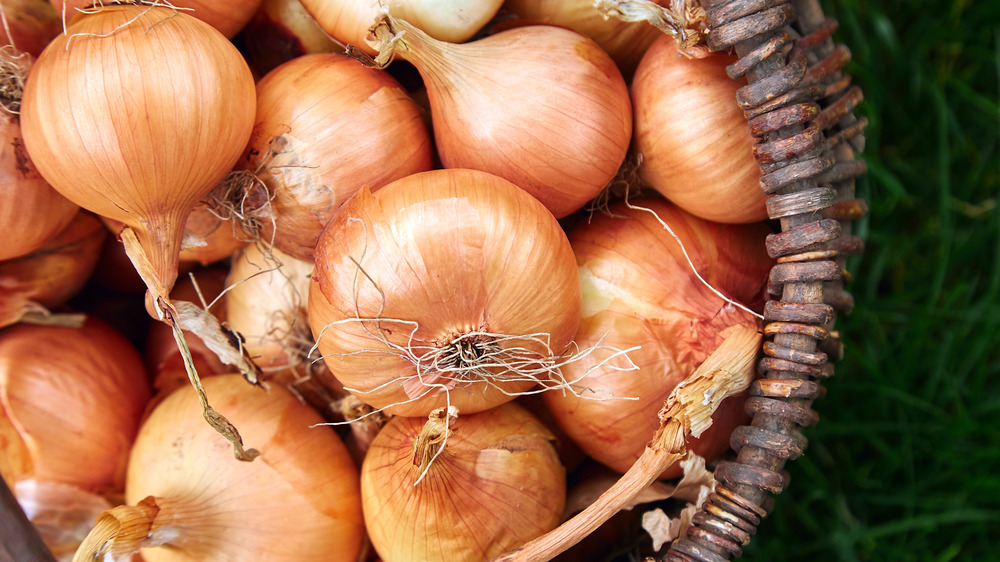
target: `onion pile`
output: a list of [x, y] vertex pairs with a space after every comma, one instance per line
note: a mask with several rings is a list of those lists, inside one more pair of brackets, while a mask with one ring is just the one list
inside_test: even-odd
[[[748, 419], [742, 406], [761, 342], [760, 313], [767, 297], [766, 211], [749, 132], [722, 54], [699, 57], [703, 12], [688, 9], [678, 44], [648, 24], [606, 20], [591, 0], [460, 2], [416, 0], [250, 0], [109, 3], [78, 11], [76, 0], [51, 0], [67, 16], [65, 33], [44, 31], [53, 10], [39, 12], [36, 40], [0, 62], [27, 75], [5, 83], [24, 86], [20, 117], [4, 114], [0, 174], [0, 229], [8, 234], [0, 254], [0, 471], [53, 549], [88, 560], [345, 560], [422, 560], [551, 559], [616, 512], [653, 481], [678, 477], [676, 462], [690, 450], [714, 463], [728, 453], [731, 430]], [[567, 485], [597, 467], [622, 474], [609, 495], [564, 513]], [[602, 9], [668, 14], [678, 3], [601, 0]], [[30, 325], [26, 321], [71, 319], [85, 329]], [[91, 383], [60, 382], [29, 361]], [[73, 505], [88, 518], [55, 525]], [[75, 353], [71, 368], [47, 367]], [[10, 40], [20, 42], [26, 28], [10, 27]]]

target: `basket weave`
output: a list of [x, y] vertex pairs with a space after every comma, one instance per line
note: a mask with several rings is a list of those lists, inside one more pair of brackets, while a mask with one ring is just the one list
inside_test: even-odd
[[837, 315], [850, 312], [854, 300], [843, 287], [851, 278], [844, 268], [846, 257], [862, 253], [865, 241], [851, 234], [851, 221], [866, 215], [867, 203], [855, 197], [855, 178], [865, 173], [865, 163], [854, 157], [863, 150], [865, 120], [852, 113], [862, 99], [862, 90], [840, 71], [850, 59], [850, 51], [830, 39], [838, 24], [825, 16], [818, 0], [719, 0], [705, 3], [711, 29], [708, 39], [711, 50], [734, 49], [740, 59], [726, 70], [733, 79], [745, 75], [749, 82], [736, 95], [757, 142], [753, 152], [762, 172], [761, 187], [766, 194], [769, 218], [780, 222], [781, 232], [767, 238], [767, 251], [778, 262], [770, 272], [769, 291], [775, 299], [765, 308], [765, 340], [757, 380], [752, 384], [746, 410], [753, 416], [751, 425], [737, 428], [730, 437], [738, 459], [720, 463], [715, 471], [716, 487], [694, 518], [684, 537], [674, 542], [663, 561], [717, 562], [739, 557], [773, 502], [770, 494], [780, 493], [789, 483], [784, 463], [801, 455], [807, 443], [800, 430], [818, 420], [810, 405], [825, 391], [819, 382], [833, 375], [833, 363], [842, 357], [842, 339], [834, 329]]

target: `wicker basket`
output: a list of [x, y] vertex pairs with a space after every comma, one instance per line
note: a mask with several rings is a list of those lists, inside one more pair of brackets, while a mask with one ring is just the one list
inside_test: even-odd
[[[738, 558], [770, 508], [773, 494], [781, 492], [789, 483], [783, 464], [801, 455], [807, 444], [800, 431], [818, 420], [811, 403], [824, 394], [820, 382], [833, 374], [833, 364], [842, 357], [842, 341], [835, 327], [837, 315], [849, 312], [854, 300], [843, 287], [851, 278], [844, 268], [846, 257], [862, 253], [865, 241], [851, 234], [851, 222], [867, 213], [865, 201], [855, 198], [855, 178], [865, 173], [865, 164], [855, 156], [863, 150], [865, 120], [852, 114], [862, 98], [861, 90], [841, 70], [851, 57], [847, 48], [831, 41], [837, 22], [826, 18], [818, 0], [704, 0], [711, 28], [708, 39], [711, 50], [734, 50], [740, 59], [726, 70], [733, 79], [745, 76], [749, 83], [738, 92], [738, 101], [758, 142], [753, 151], [762, 171], [761, 187], [766, 194], [769, 218], [780, 223], [780, 232], [767, 238], [767, 252], [777, 260], [767, 283], [773, 299], [765, 308], [765, 344], [746, 410], [753, 416], [751, 425], [737, 428], [730, 437], [737, 458], [720, 463], [715, 469], [716, 488], [701, 507], [684, 537], [675, 541], [661, 560], [714, 562]], [[0, 485], [0, 561], [39, 562], [53, 559], [29, 523], [6, 485]]]

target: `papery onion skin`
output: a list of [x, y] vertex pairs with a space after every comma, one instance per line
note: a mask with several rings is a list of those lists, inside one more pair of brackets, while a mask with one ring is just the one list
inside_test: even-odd
[[[178, 8], [178, 11], [192, 16], [210, 25], [228, 38], [233, 38], [247, 23], [255, 12], [262, 0], [170, 0], [169, 5]], [[88, 8], [100, 3], [93, 0], [49, 0], [56, 11], [60, 13], [65, 10], [67, 22], [72, 20], [81, 9]]]
[[437, 150], [444, 167], [477, 169], [503, 177], [538, 198], [558, 219], [573, 213], [598, 194], [617, 173], [625, 157], [632, 134], [632, 108], [625, 82], [614, 61], [592, 40], [570, 29], [538, 25], [515, 28], [458, 46], [426, 40], [407, 28], [405, 22], [397, 22], [406, 46], [393, 51], [417, 67], [427, 86]]
[[[563, 430], [590, 456], [620, 473], [626, 471], [639, 456], [659, 425], [658, 412], [674, 387], [692, 373], [727, 336], [727, 327], [758, 324], [757, 318], [716, 296], [696, 277], [679, 246], [652, 214], [620, 203], [569, 232], [579, 265], [584, 297], [581, 325], [575, 339], [583, 348], [599, 340], [615, 349], [640, 348], [627, 353], [639, 370], [617, 371], [595, 366], [610, 354], [602, 351], [562, 368], [564, 378], [577, 381], [582, 398], [566, 393], [546, 393], [542, 396]], [[766, 298], [766, 278], [774, 261], [766, 254], [764, 240], [770, 230], [763, 224], [725, 226], [700, 219], [659, 198], [633, 199], [630, 204], [651, 210], [674, 230], [691, 257], [695, 267], [707, 282], [731, 298], [759, 312]], [[716, 458], [727, 450], [730, 431], [745, 420], [741, 399], [730, 398], [716, 411], [712, 428], [697, 442], [688, 441], [693, 450], [704, 456]], [[680, 473], [677, 465], [663, 475], [672, 478]], [[613, 360], [612, 365], [626, 367], [622, 360]]]
[[364, 185], [374, 191], [389, 182], [431, 168], [432, 141], [421, 116], [421, 110], [399, 83], [385, 71], [367, 67], [347, 56], [331, 53], [302, 56], [282, 65], [264, 77], [257, 85], [257, 118], [242, 168], [255, 172], [273, 197], [270, 204], [273, 222], [261, 218], [261, 238], [294, 258], [311, 262], [319, 235], [341, 204]]
[[91, 14], [76, 15], [66, 33], [53, 40], [36, 62], [25, 86], [21, 118], [25, 145], [43, 177], [66, 198], [95, 213], [124, 223], [134, 230], [165, 292], [174, 284], [184, 222], [193, 207], [231, 168], [244, 148], [253, 124], [255, 96], [253, 78], [240, 52], [216, 30], [189, 15], [160, 6], [111, 5]]
[[131, 453], [124, 500], [131, 506], [150, 496], [156, 498], [162, 520], [155, 523], [150, 539], [168, 538], [165, 546], [142, 549], [142, 557], [148, 562], [187, 560], [322, 561], [357, 561], [364, 537], [358, 471], [341, 441], [329, 427], [309, 427], [324, 420], [280, 386], [264, 390], [250, 385], [239, 375], [220, 375], [202, 381], [216, 408], [238, 427], [246, 443], [259, 449], [262, 455], [251, 463], [233, 460], [231, 445], [203, 421], [199, 401], [192, 387], [180, 388], [160, 403], [143, 424]]
[[479, 0], [472, 2], [465, 0], [389, 0], [377, 3], [364, 0], [301, 0], [306, 9], [331, 36], [342, 43], [356, 47], [373, 56], [377, 52], [365, 42], [368, 30], [378, 17], [380, 5], [386, 5], [394, 17], [406, 19], [432, 36], [440, 40], [458, 43], [466, 41], [490, 21], [500, 8], [503, 0]]
[[[29, 254], [66, 227], [76, 214], [78, 206], [56, 191], [44, 180], [29, 156], [23, 142], [19, 118], [5, 110], [0, 110], [0, 196], [5, 202], [0, 208], [0, 232], [4, 232], [4, 242], [0, 247], [0, 262]], [[12, 59], [1, 53], [3, 58], [17, 64], [27, 73], [33, 59], [27, 54]]]
[[[364, 189], [347, 201], [325, 230], [319, 242], [310, 295], [309, 324], [332, 373], [366, 403], [396, 415], [424, 416], [447, 403], [447, 394], [429, 386], [439, 371], [430, 368], [418, 381], [414, 362], [391, 351], [373, 332], [380, 325], [391, 333], [381, 334], [397, 346], [423, 351], [447, 348], [456, 337], [473, 332], [517, 336], [544, 333], [549, 340], [549, 351], [526, 339], [504, 342], [501, 347], [522, 346], [540, 355], [564, 353], [579, 322], [579, 281], [570, 246], [559, 224], [539, 202], [504, 179], [479, 171], [452, 169], [414, 174], [372, 193]], [[504, 392], [475, 375], [461, 388], [450, 390], [450, 401], [464, 413], [474, 413], [513, 399], [512, 393], [522, 392], [535, 385], [530, 379], [499, 383]], [[384, 319], [376, 323], [351, 321], [356, 317]], [[483, 336], [476, 341], [493, 342], [496, 338]], [[422, 398], [410, 400], [432, 389]]]
[[551, 432], [526, 411], [512, 402], [490, 410], [467, 416], [460, 415], [450, 425], [453, 432], [448, 438], [440, 455], [432, 461], [422, 481], [414, 486], [423, 469], [414, 463], [414, 442], [426, 421], [418, 418], [392, 418], [374, 440], [362, 467], [361, 481], [365, 520], [375, 549], [385, 562], [398, 562], [412, 560], [469, 562], [487, 560], [555, 528], [561, 518], [566, 494], [565, 472], [551, 444]]
[[[93, 492], [120, 492], [124, 483], [126, 461], [150, 392], [147, 377], [139, 353], [124, 336], [100, 320], [89, 316], [82, 328], [20, 324], [6, 328], [0, 334], [0, 404], [5, 418], [17, 432], [19, 441], [30, 458], [27, 473], [2, 474], [10, 484], [23, 479], [63, 483]], [[5, 445], [0, 466], [10, 461], [9, 451]]]
[[192, 261], [204, 266], [224, 260], [233, 256], [236, 251], [246, 245], [247, 241], [243, 232], [230, 221], [222, 219], [205, 203], [198, 203], [192, 210], [185, 222], [184, 237], [178, 260], [185, 261]]
[[605, 18], [599, 10], [595, 8], [593, 0], [505, 0], [503, 9], [512, 13], [525, 22], [564, 26], [579, 32], [593, 39], [615, 60], [627, 81], [630, 81], [637, 65], [645, 51], [663, 32], [646, 22], [626, 22], [616, 18]]
[[746, 80], [732, 80], [725, 74], [725, 67], [736, 59], [722, 52], [695, 60], [679, 55], [674, 39], [664, 35], [648, 49], [639, 65], [632, 83], [632, 97], [634, 109], [634, 147], [643, 157], [639, 171], [642, 180], [686, 211], [712, 221], [728, 223], [751, 223], [767, 219], [766, 197], [760, 188], [760, 168], [753, 156], [754, 140], [747, 125], [746, 118], [736, 101], [736, 91]]

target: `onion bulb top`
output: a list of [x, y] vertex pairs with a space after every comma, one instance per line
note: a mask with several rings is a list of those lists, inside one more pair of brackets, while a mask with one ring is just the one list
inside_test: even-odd
[[364, 189], [348, 200], [327, 227], [318, 244], [310, 292], [309, 320], [320, 351], [334, 376], [366, 403], [396, 415], [426, 416], [431, 410], [451, 404], [470, 414], [510, 400], [549, 377], [559, 357], [565, 352], [579, 321], [580, 287], [572, 250], [557, 220], [536, 200], [503, 178], [474, 170], [448, 169], [420, 173], [398, 180], [373, 193]]
[[754, 140], [743, 112], [736, 101], [736, 91], [746, 80], [731, 80], [725, 72], [725, 66], [735, 61], [731, 54], [717, 53], [700, 58], [689, 58], [679, 54], [674, 38], [664, 35], [646, 51], [633, 78], [631, 94], [634, 108], [634, 149], [643, 155], [639, 171], [641, 179], [680, 207], [693, 214], [712, 221], [730, 223], [750, 223], [767, 219], [765, 195], [760, 188], [760, 169], [753, 155]]
[[[766, 278], [773, 261], [766, 253], [764, 239], [769, 230], [762, 224], [726, 225], [702, 220], [661, 199], [646, 198], [611, 206], [609, 215], [598, 215], [570, 231], [583, 287], [583, 313], [576, 341], [582, 348], [599, 341], [615, 349], [635, 349], [627, 354], [632, 365], [601, 350], [563, 367], [563, 375], [580, 389], [577, 394], [548, 392], [542, 396], [563, 430], [591, 457], [622, 473], [637, 459], [660, 424], [658, 413], [675, 386], [693, 373], [735, 328], [759, 330], [759, 321], [753, 314], [721, 298], [696, 275], [731, 300], [758, 312], [766, 299]], [[731, 398], [715, 411], [713, 427], [697, 443], [689, 441], [694, 450], [704, 457], [716, 457], [728, 449], [728, 436], [733, 428], [743, 422], [742, 399]], [[760, 346], [760, 337], [746, 339], [748, 345]], [[666, 231], [661, 220], [678, 236], [680, 244]], [[691, 258], [692, 266], [684, 255], [681, 244]], [[665, 476], [676, 476], [678, 465]]]
[[253, 78], [246, 63], [233, 44], [215, 29], [191, 16], [162, 6], [112, 5], [76, 16], [39, 57], [26, 83], [21, 118], [25, 144], [41, 175], [59, 192], [82, 207], [132, 227], [165, 295], [174, 284], [184, 222], [193, 207], [231, 168], [246, 145], [253, 124], [255, 99]]
[[464, 44], [453, 44], [435, 40], [404, 20], [388, 16], [373, 29], [383, 58], [393, 53], [415, 65], [427, 87], [436, 145], [443, 167], [482, 170], [507, 179], [538, 198], [559, 219], [585, 205], [613, 179], [624, 160], [632, 134], [632, 110], [626, 85], [614, 61], [593, 40], [566, 28], [543, 25], [519, 27]]
[[490, 21], [500, 8], [503, 0], [479, 0], [472, 2], [465, 0], [384, 0], [377, 2], [366, 0], [300, 0], [306, 9], [329, 35], [344, 44], [353, 46], [371, 54], [377, 52], [365, 42], [368, 30], [379, 16], [382, 8], [388, 8], [394, 16], [406, 19], [433, 37], [442, 40], [456, 43], [466, 41]]
[[[170, 5], [210, 25], [228, 38], [233, 38], [247, 23], [253, 16], [262, 0], [170, 0]], [[65, 11], [67, 21], [73, 19], [79, 11], [103, 3], [92, 0], [49, 0], [54, 8], [59, 12]], [[138, 0], [130, 0], [137, 4]], [[111, 2], [104, 2], [105, 6]]]

